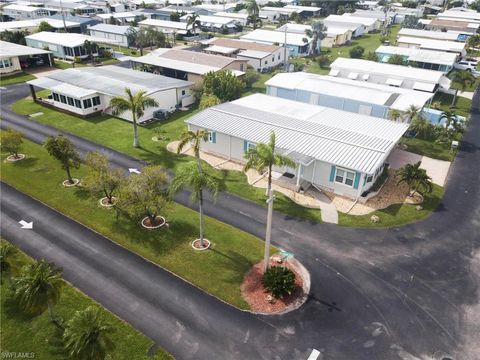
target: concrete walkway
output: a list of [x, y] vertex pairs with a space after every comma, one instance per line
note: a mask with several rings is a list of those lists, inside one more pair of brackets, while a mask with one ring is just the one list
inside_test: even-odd
[[398, 149], [393, 150], [391, 154], [389, 159], [390, 165], [392, 169], [397, 169], [402, 167], [407, 164], [413, 164], [421, 160], [421, 168], [425, 169], [428, 175], [432, 178], [432, 182], [438, 185], [443, 187], [446, 183], [447, 177], [451, 163], [448, 161], [439, 160], [416, 154], [406, 151], [396, 148]]
[[468, 91], [464, 92], [460, 91], [458, 92], [458, 96], [464, 97], [469, 99], [472, 100], [473, 98], [474, 92], [466, 92]]

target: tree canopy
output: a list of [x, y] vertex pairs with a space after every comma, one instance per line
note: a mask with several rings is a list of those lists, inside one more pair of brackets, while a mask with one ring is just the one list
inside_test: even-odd
[[223, 102], [238, 99], [241, 95], [246, 85], [229, 70], [221, 70], [219, 71], [213, 71], [209, 72], [204, 76], [203, 81], [203, 94], [215, 95], [219, 99]]

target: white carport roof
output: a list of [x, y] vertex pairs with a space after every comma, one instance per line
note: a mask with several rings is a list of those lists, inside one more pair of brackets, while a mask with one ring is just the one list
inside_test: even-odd
[[225, 103], [205, 110], [185, 120], [188, 124], [226, 134], [255, 143], [263, 143], [268, 141], [271, 131], [276, 133], [277, 147], [283, 151], [295, 152], [296, 156], [311, 157], [327, 163], [333, 164], [365, 173], [372, 174], [377, 168], [381, 166], [392, 149], [410, 125], [379, 118], [293, 101], [261, 94], [254, 94], [229, 103]]
[[1, 59], [20, 56], [38, 55], [47, 54], [51, 53], [51, 51], [21, 45], [4, 41], [0, 41], [0, 57]]
[[238, 50], [237, 48], [233, 48], [215, 45], [212, 45], [205, 50], [208, 51], [209, 51], [222, 54], [226, 54], [228, 55]]

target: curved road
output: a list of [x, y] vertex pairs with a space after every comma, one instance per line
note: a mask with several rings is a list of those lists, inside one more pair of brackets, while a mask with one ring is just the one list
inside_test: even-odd
[[[236, 310], [187, 284], [174, 276], [113, 244], [106, 239], [4, 184], [2, 191], [2, 218], [1, 229], [4, 236], [34, 257], [50, 259], [65, 268], [65, 278], [173, 353], [179, 359], [306, 359], [313, 348], [320, 350], [324, 359], [440, 359], [448, 354], [459, 359], [480, 359], [479, 279], [480, 259], [478, 249], [480, 241], [480, 98], [476, 92], [471, 123], [452, 168], [444, 199], [436, 212], [427, 219], [418, 223], [388, 230], [352, 229], [291, 219], [281, 214], [274, 213], [274, 238], [277, 245], [294, 252], [310, 271], [312, 279], [312, 297], [300, 310], [281, 316], [257, 316]], [[207, 214], [260, 237], [264, 236], [265, 208], [229, 194], [222, 194], [216, 205], [207, 204]], [[34, 122], [11, 111], [8, 105], [26, 94], [26, 85], [21, 85], [2, 90], [2, 128], [15, 127], [33, 141], [41, 142], [46, 135], [58, 133], [55, 129]], [[113, 164], [125, 168], [142, 166], [137, 160], [83, 139], [71, 136], [81, 151], [102, 150], [108, 153]], [[17, 222], [25, 212], [35, 221], [34, 230], [20, 230]], [[189, 205], [186, 193], [177, 198], [178, 202]]]

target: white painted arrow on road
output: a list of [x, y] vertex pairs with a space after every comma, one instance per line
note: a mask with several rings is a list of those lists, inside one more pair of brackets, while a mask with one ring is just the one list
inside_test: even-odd
[[33, 227], [33, 222], [27, 222], [24, 220], [19, 221], [20, 225], [21, 223], [21, 228], [24, 229], [32, 229]]
[[138, 169], [134, 168], [129, 168], [129, 172], [132, 173], [140, 174], [141, 173]]

